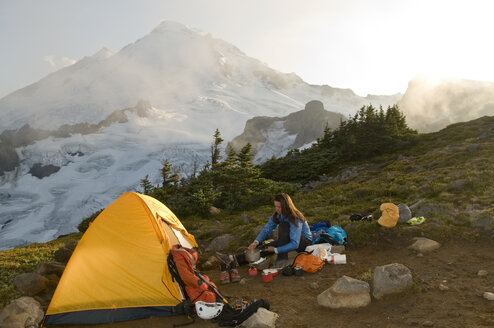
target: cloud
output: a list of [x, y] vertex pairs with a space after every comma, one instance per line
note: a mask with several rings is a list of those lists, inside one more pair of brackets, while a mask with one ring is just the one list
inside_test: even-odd
[[43, 61], [49, 63], [51, 67], [56, 68], [60, 68], [68, 66], [73, 64], [77, 61], [75, 59], [67, 58], [69, 57], [56, 58], [55, 56], [51, 55], [47, 55], [43, 57]]
[[71, 65], [75, 63], [76, 61], [77, 60], [66, 57], [62, 57], [61, 59], [61, 63], [63, 67]]
[[56, 67], [55, 61], [54, 60], [54, 56], [53, 56], [48, 55], [43, 57], [43, 61], [48, 62], [52, 67]]

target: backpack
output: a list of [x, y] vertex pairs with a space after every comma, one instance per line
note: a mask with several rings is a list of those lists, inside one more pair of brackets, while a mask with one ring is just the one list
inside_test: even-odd
[[347, 235], [346, 233], [341, 227], [337, 226], [331, 226], [324, 232], [320, 234], [317, 238], [313, 240], [313, 244], [325, 243], [329, 243], [332, 245], [347, 245]]
[[220, 315], [212, 320], [218, 322], [218, 326], [237, 326], [246, 320], [252, 315], [261, 307], [265, 308], [269, 311], [270, 306], [269, 302], [264, 299], [254, 300], [248, 303], [242, 301], [241, 304], [235, 304], [235, 308], [226, 303]]
[[357, 213], [350, 216], [350, 221], [372, 221], [373, 217], [372, 215], [368, 215], [360, 214]]
[[216, 301], [216, 293], [209, 288], [209, 285], [216, 289], [216, 285], [205, 275], [196, 270], [196, 264], [198, 257], [197, 252], [193, 249], [188, 248], [178, 245], [174, 245], [171, 249], [167, 260], [169, 271], [172, 277], [172, 281], [176, 281], [179, 285], [184, 296], [193, 304], [198, 301], [202, 301], [212, 303]]
[[321, 258], [314, 255], [310, 253], [304, 252], [302, 252], [298, 254], [294, 260], [292, 267], [302, 267], [302, 270], [310, 273], [314, 273], [322, 269], [324, 262]]

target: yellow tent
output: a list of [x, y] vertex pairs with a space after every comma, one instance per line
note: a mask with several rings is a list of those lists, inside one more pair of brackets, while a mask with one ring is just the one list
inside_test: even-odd
[[46, 313], [46, 324], [94, 324], [108, 322], [131, 320], [151, 316], [165, 316], [174, 315], [173, 308], [184, 299], [177, 282], [173, 282], [167, 266], [167, 257], [172, 245], [180, 244], [186, 247], [198, 247], [194, 237], [188, 233], [176, 216], [164, 205], [152, 197], [132, 192], [126, 192], [110, 205], [95, 219], [81, 239], [68, 263]]

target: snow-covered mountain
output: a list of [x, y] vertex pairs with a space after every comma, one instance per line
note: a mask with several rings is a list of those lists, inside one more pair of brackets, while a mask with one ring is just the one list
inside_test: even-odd
[[188, 174], [194, 164], [203, 165], [209, 158], [209, 147], [214, 132], [217, 127], [226, 141], [241, 133], [247, 120], [255, 116], [285, 116], [304, 107], [311, 100], [321, 100], [327, 110], [347, 115], [352, 114], [361, 106], [370, 104], [387, 106], [397, 102], [402, 95], [360, 97], [350, 90], [307, 84], [294, 73], [286, 74], [272, 69], [258, 60], [247, 56], [233, 45], [175, 22], [163, 22], [149, 34], [113, 54], [107, 48], [47, 76], [39, 81], [0, 99], [0, 161], [9, 163], [0, 173], [0, 249], [28, 243], [51, 240], [59, 235], [75, 231], [77, 225], [83, 218], [108, 205], [124, 191], [137, 190], [141, 179], [148, 175], [151, 181], [158, 182], [160, 166], [165, 158]]

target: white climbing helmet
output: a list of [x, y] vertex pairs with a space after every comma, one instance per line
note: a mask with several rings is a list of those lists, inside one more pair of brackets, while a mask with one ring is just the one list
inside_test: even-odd
[[217, 303], [208, 303], [201, 301], [197, 301], [195, 305], [196, 312], [200, 318], [205, 319], [211, 319], [217, 317], [221, 312], [223, 308], [223, 303], [215, 302]]

